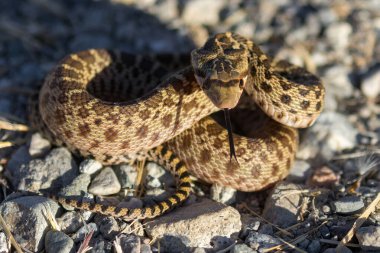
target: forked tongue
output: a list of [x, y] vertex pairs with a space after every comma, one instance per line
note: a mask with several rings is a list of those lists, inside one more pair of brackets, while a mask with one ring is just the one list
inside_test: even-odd
[[226, 125], [228, 133], [229, 144], [230, 150], [230, 162], [231, 162], [233, 156], [235, 159], [238, 163], [235, 151], [234, 140], [233, 141], [232, 127], [230, 117], [229, 110], [229, 109], [227, 108], [223, 109], [225, 118]]

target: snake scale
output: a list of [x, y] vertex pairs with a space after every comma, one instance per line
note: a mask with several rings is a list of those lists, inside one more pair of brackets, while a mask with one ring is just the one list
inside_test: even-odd
[[[151, 218], [162, 214], [183, 202], [191, 192], [190, 173], [203, 181], [231, 187], [243, 191], [256, 191], [267, 187], [284, 178], [293, 162], [298, 143], [298, 133], [296, 129], [310, 126], [322, 110], [324, 98], [324, 88], [319, 79], [304, 69], [283, 61], [275, 61], [266, 56], [256, 44], [240, 35], [228, 32], [215, 35], [207, 40], [203, 47], [196, 49], [190, 55], [135, 55], [114, 50], [94, 49], [68, 55], [48, 75], [40, 92], [34, 123], [46, 135], [57, 143], [66, 145], [70, 150], [86, 157], [91, 157], [105, 164], [116, 164], [133, 160], [146, 159], [158, 162], [178, 177], [177, 192], [152, 206], [132, 209], [80, 201], [66, 197], [51, 197], [59, 202], [78, 208], [126, 219]], [[234, 140], [238, 162], [229, 158], [228, 139], [227, 133], [217, 116], [209, 116], [219, 109], [233, 109], [231, 113], [234, 126]]]

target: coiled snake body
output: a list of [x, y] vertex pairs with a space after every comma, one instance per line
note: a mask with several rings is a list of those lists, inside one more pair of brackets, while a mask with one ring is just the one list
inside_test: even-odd
[[[97, 49], [72, 54], [63, 59], [47, 77], [39, 96], [39, 111], [42, 121], [34, 120], [43, 132], [84, 156], [90, 156], [105, 164], [114, 164], [144, 158], [156, 161], [179, 176], [177, 192], [165, 200], [151, 207], [129, 209], [71, 200], [64, 197], [55, 198], [60, 202], [79, 208], [127, 219], [150, 218], [161, 214], [184, 201], [191, 191], [190, 179], [187, 171], [204, 181], [232, 187], [244, 191], [260, 190], [284, 178], [293, 162], [298, 141], [298, 133], [294, 127], [308, 127], [314, 122], [323, 107], [324, 89], [319, 79], [305, 70], [283, 61], [273, 62], [251, 41], [233, 33], [222, 33], [210, 38], [203, 47], [192, 52], [192, 66], [189, 66], [189, 57], [168, 55], [140, 56], [120, 52]], [[231, 113], [238, 133], [233, 135], [239, 164], [229, 158], [227, 131], [210, 114], [223, 108], [242, 108]], [[252, 108], [253, 100], [262, 111]], [[183, 68], [175, 73], [169, 71]]]

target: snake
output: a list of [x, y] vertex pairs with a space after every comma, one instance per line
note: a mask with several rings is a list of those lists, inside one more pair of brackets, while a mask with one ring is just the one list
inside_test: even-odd
[[[152, 218], [163, 214], [182, 204], [192, 191], [192, 175], [205, 182], [234, 188], [241, 191], [258, 191], [269, 187], [286, 177], [294, 161], [298, 143], [298, 128], [306, 128], [313, 124], [323, 108], [325, 89], [319, 78], [305, 69], [285, 61], [269, 58], [253, 41], [235, 33], [227, 32], [211, 36], [202, 47], [195, 49], [189, 54], [138, 54], [106, 49], [92, 49], [70, 54], [60, 61], [47, 76], [40, 90], [32, 119], [38, 130], [58, 145], [65, 145], [71, 151], [84, 157], [91, 157], [105, 165], [116, 164], [147, 159], [158, 163], [174, 174], [177, 179], [177, 187], [175, 193], [152, 205], [140, 208], [127, 208], [73, 199], [68, 196], [50, 195], [55, 201], [81, 209], [122, 218], [126, 220]], [[237, 160], [229, 159], [228, 132], [218, 110], [231, 110], [234, 144]]]

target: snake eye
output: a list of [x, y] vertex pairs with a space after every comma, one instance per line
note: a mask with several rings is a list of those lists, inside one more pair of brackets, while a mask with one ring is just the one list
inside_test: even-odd
[[239, 81], [239, 88], [242, 89], [244, 88], [244, 81], [245, 80], [241, 79]]

